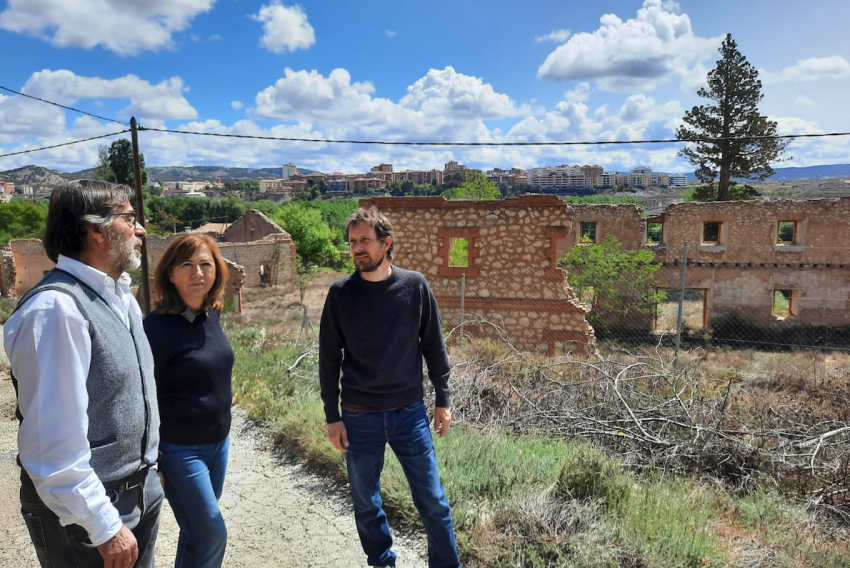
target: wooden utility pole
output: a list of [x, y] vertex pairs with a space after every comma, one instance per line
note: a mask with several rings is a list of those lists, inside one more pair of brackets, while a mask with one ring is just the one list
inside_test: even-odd
[[[140, 157], [137, 132], [137, 123], [135, 117], [132, 117], [130, 122], [134, 169], [135, 189], [136, 201], [135, 208], [137, 216], [137, 221], [144, 228], [146, 223], [145, 220], [145, 213], [142, 190], [142, 181]], [[146, 237], [143, 237], [141, 248], [141, 282], [140, 280], [143, 313], [146, 315], [150, 313], [150, 283], [148, 261], [147, 244]]]

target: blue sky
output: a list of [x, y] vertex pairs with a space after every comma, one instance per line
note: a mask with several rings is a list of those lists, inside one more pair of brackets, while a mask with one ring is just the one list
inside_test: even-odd
[[[778, 122], [782, 134], [850, 131], [850, 112], [845, 107], [850, 78], [850, 42], [846, 40], [850, 1], [728, 0], [470, 1], [414, 2], [319, 0], [296, 3], [268, 0], [1, 0], [0, 11], [0, 86], [125, 121], [133, 114], [143, 126], [209, 132], [302, 138], [455, 141], [550, 141], [671, 139], [686, 109], [701, 102], [695, 94], [714, 64], [721, 39], [730, 32], [764, 82], [762, 112]], [[398, 169], [440, 167], [451, 158], [476, 168], [595, 163], [610, 171], [648, 164], [658, 171], [687, 172], [694, 169], [676, 155], [677, 145], [550, 147], [401, 147], [254, 141], [140, 132], [140, 145], [149, 166], [184, 165], [275, 166], [289, 161], [313, 170], [353, 173], [385, 161]], [[0, 91], [0, 154], [111, 133], [121, 127]], [[34, 163], [70, 172], [91, 167], [104, 140], [0, 159], [0, 171]], [[850, 162], [850, 137], [794, 141], [787, 151], [793, 166]]]

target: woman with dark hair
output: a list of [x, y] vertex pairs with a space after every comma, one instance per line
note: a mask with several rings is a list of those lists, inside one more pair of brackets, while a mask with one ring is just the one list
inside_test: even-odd
[[180, 528], [175, 568], [207, 568], [220, 567], [225, 553], [227, 532], [218, 504], [222, 491], [228, 459], [232, 396], [231, 383], [234, 354], [220, 325], [221, 295], [228, 279], [227, 268], [216, 242], [207, 235], [183, 234], [171, 243], [156, 268], [153, 285], [155, 310], [144, 319], [144, 326], [153, 352], [161, 426], [160, 431], [161, 471], [164, 477], [164, 490]]

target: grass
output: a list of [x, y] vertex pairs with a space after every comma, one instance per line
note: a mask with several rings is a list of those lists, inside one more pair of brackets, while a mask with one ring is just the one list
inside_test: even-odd
[[[465, 566], [525, 567], [552, 566], [583, 568], [634, 566], [649, 568], [757, 565], [796, 568], [850, 568], [846, 529], [835, 526], [776, 493], [763, 488], [743, 495], [714, 482], [629, 469], [614, 456], [601, 452], [581, 440], [561, 440], [542, 435], [522, 435], [455, 425], [447, 437], [434, 439], [441, 476], [451, 503], [460, 551]], [[288, 327], [276, 318], [260, 325], [271, 301], [285, 305], [291, 292], [270, 290], [261, 307], [249, 301], [248, 316], [227, 315], [227, 330], [236, 354], [233, 391], [237, 402], [254, 418], [270, 425], [279, 443], [322, 474], [345, 483], [344, 456], [327, 442], [319, 392], [315, 354], [296, 362], [314, 338], [299, 332], [300, 318]], [[713, 396], [721, 396], [732, 380], [736, 405], [749, 405], [754, 411], [775, 404], [802, 404], [814, 396], [820, 413], [849, 419], [839, 393], [850, 386], [850, 356], [807, 352], [777, 353], [719, 349], [700, 354], [699, 370], [715, 388]], [[392, 452], [388, 452], [382, 482], [382, 497], [394, 525], [421, 531], [405, 477]], [[478, 341], [471, 348], [482, 368], [507, 354], [496, 345]], [[824, 390], [819, 396], [804, 388], [807, 379]], [[309, 297], [311, 305], [320, 304], [320, 293]], [[470, 353], [453, 349], [453, 358]]]

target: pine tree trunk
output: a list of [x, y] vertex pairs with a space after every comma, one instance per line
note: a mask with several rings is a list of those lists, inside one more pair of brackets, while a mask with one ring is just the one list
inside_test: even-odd
[[730, 169], [731, 170], [730, 164], [728, 162], [721, 164], [717, 197], [717, 201], [728, 201], [729, 199]]

